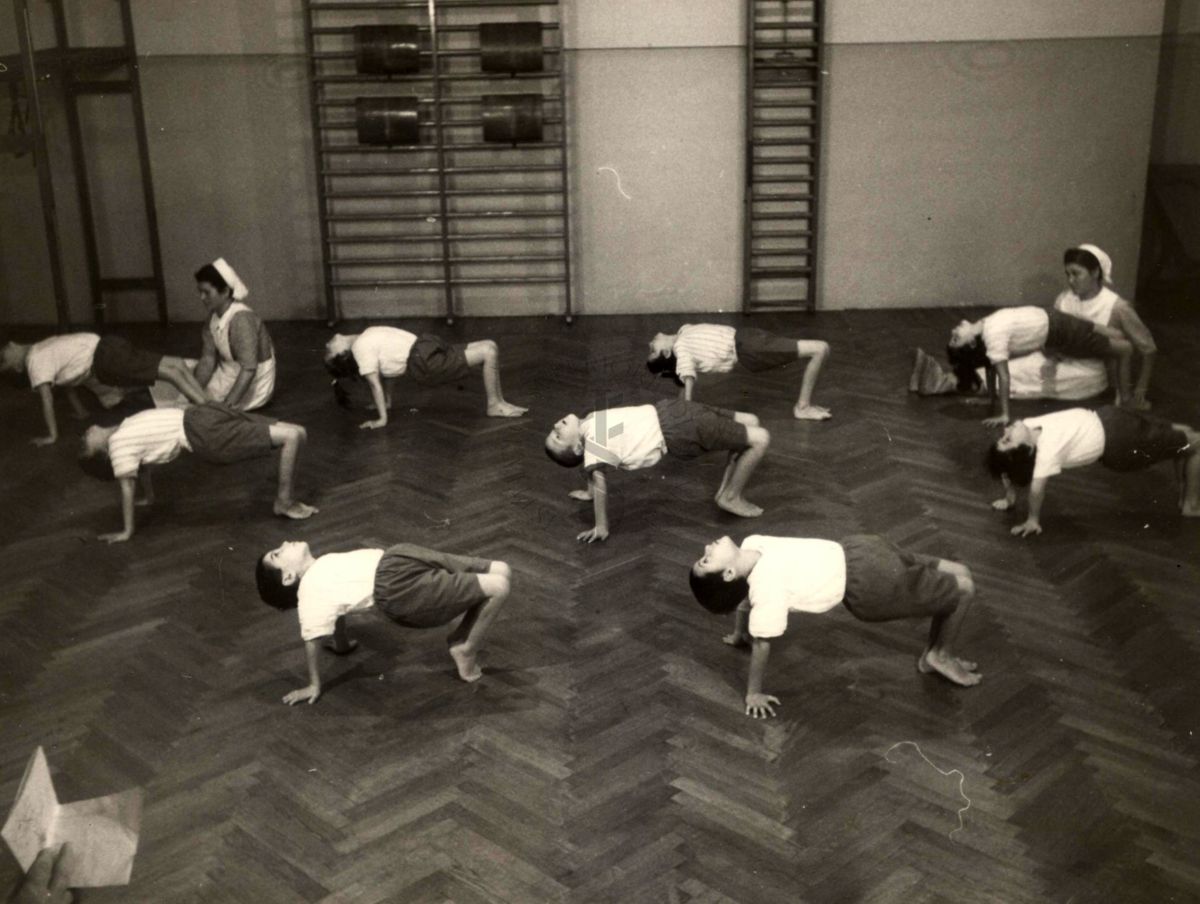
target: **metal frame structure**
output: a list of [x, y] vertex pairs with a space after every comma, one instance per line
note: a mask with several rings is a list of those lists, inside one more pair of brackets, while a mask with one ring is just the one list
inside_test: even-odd
[[[35, 50], [29, 0], [13, 0], [20, 50], [19, 59], [7, 58], [0, 80], [18, 79], [23, 83], [32, 113], [32, 129], [25, 142], [11, 142], [13, 151], [31, 149], [37, 170], [59, 326], [71, 325], [63, 276], [57, 212], [46, 137], [46, 121], [41, 82], [55, 76], [62, 87], [70, 145], [70, 152], [78, 199], [95, 324], [106, 322], [106, 294], [124, 291], [154, 291], [159, 322], [167, 323], [166, 293], [130, 0], [118, 0], [123, 44], [93, 47], [77, 47], [70, 44], [63, 0], [48, 0], [53, 17], [55, 47]], [[102, 272], [78, 100], [81, 96], [129, 94], [134, 119], [152, 274], [138, 277], [105, 277]]]
[[823, 4], [822, 0], [747, 0], [746, 124], [743, 265], [743, 311], [810, 311], [815, 309], [823, 59]]
[[[487, 286], [560, 285], [567, 321], [572, 317], [568, 204], [565, 81], [560, 25], [546, 14], [558, 14], [559, 0], [303, 0], [327, 319], [331, 324], [343, 318], [345, 301], [382, 291], [439, 292], [447, 323], [454, 320], [462, 291]], [[552, 37], [544, 48], [545, 71], [502, 74], [481, 71], [478, 25], [493, 18], [531, 22], [531, 14], [542, 21], [543, 33]], [[543, 140], [511, 145], [491, 144], [480, 139], [482, 94], [514, 84], [541, 92], [547, 113]], [[359, 74], [354, 67], [353, 30], [357, 24], [417, 25], [421, 37], [419, 73], [385, 76]], [[420, 144], [385, 146], [356, 144], [353, 114], [356, 97], [396, 94], [417, 95], [421, 112]]]

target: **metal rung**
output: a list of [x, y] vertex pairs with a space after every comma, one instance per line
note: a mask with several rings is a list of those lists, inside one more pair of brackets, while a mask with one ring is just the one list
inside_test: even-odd
[[752, 184], [793, 184], [816, 181], [813, 176], [789, 176], [785, 177], [781, 176], [770, 176], [768, 177], [755, 177], [751, 179]]
[[[357, 98], [351, 97], [349, 98], [327, 99], [317, 101], [317, 106], [323, 108], [355, 108]], [[481, 98], [470, 98], [448, 99], [443, 98], [437, 102], [443, 107], [464, 106], [472, 105], [477, 106], [481, 103]], [[562, 95], [543, 95], [543, 103], [562, 103], [563, 99]], [[436, 101], [431, 97], [419, 97], [418, 104], [432, 107]]]
[[[551, 142], [525, 143], [514, 145], [484, 142], [460, 144], [448, 144], [444, 146], [446, 151], [465, 150], [488, 150], [495, 151], [560, 149], [564, 146], [560, 140]], [[374, 146], [358, 145], [326, 145], [321, 148], [321, 154], [370, 153], [387, 153], [400, 150], [417, 150], [431, 152], [436, 151], [436, 145], [419, 144], [417, 145]], [[786, 142], [797, 144], [801, 142]]]
[[774, 279], [799, 278], [811, 275], [812, 267], [768, 267], [754, 267], [751, 271], [751, 277], [758, 279]]
[[[482, 129], [482, 120], [473, 120], [463, 119], [461, 120], [443, 120], [441, 124], [443, 131], [468, 128], [473, 129]], [[321, 123], [317, 126], [323, 131], [357, 131], [357, 123], [339, 123]], [[542, 121], [544, 125], [550, 125], [555, 126], [564, 124], [561, 118], [544, 118]], [[421, 123], [429, 127], [433, 127], [433, 123]], [[494, 147], [496, 143], [490, 143], [486, 146]]]
[[[364, 75], [317, 75], [312, 78], [313, 82], [319, 84], [356, 84], [369, 83], [383, 85], [398, 85], [418, 81], [432, 81], [432, 74], [415, 74], [385, 77]], [[443, 74], [440, 80], [444, 82], [448, 81], [509, 82], [516, 80], [529, 81], [560, 77], [560, 71], [555, 69], [532, 73], [500, 74], [481, 73], [465, 74]]]
[[[313, 35], [349, 35], [354, 33], [354, 26], [326, 26], [324, 27], [314, 27], [310, 30]], [[478, 32], [478, 25], [445, 25], [439, 24], [437, 29], [438, 33], [467, 33], [474, 34]], [[561, 26], [556, 22], [541, 22], [543, 30], [558, 30]], [[427, 25], [418, 25], [419, 32], [427, 34], [431, 31]], [[378, 4], [371, 7], [378, 8]]]
[[[559, 284], [565, 281], [563, 276], [536, 276], [514, 277], [497, 276], [493, 278], [481, 277], [458, 277], [449, 279], [450, 285], [509, 285], [532, 284]], [[440, 278], [423, 279], [333, 280], [330, 285], [337, 288], [354, 288], [436, 286], [442, 286], [445, 282]]]
[[817, 163], [814, 156], [770, 157], [757, 156], [752, 158], [752, 163], [756, 165], [790, 165], [813, 164]]
[[751, 236], [752, 239], [774, 239], [811, 238], [815, 233], [811, 230], [778, 230], [774, 231], [752, 231]]
[[[442, 264], [442, 256], [431, 257], [398, 257], [330, 260], [332, 267], [374, 267]], [[534, 262], [545, 263], [562, 261], [562, 254], [552, 255], [452, 256], [449, 262], [454, 265], [466, 265], [499, 264], [525, 262]]]
[[[421, 198], [435, 198], [439, 196], [438, 189], [424, 189], [408, 191], [346, 192], [328, 191], [325, 196], [331, 200], [359, 200]], [[462, 198], [537, 195], [557, 195], [561, 193], [560, 188], [515, 188], [478, 190], [452, 189], [445, 191], [446, 197], [458, 197]]]
[[753, 220], [758, 221], [793, 220], [800, 220], [811, 219], [813, 215], [812, 212], [784, 212], [774, 213], [758, 212], [753, 215]]
[[796, 118], [792, 117], [766, 118], [755, 117], [753, 121], [753, 126], [757, 128], [781, 128], [810, 127], [816, 125], [816, 120], [809, 118]]
[[762, 256], [781, 257], [807, 257], [811, 255], [808, 249], [765, 249], [751, 248], [751, 255], [755, 257]]
[[[751, 143], [754, 147], [779, 146], [814, 146], [817, 142], [816, 138], [806, 139], [772, 139], [754, 138]], [[761, 158], [755, 158], [756, 161]]]
[[[564, 214], [563, 209], [545, 212], [525, 211], [499, 211], [451, 212], [445, 217], [449, 220], [485, 219], [502, 219], [506, 218], [517, 219], [552, 219], [561, 218]], [[433, 212], [410, 214], [331, 214], [327, 216], [328, 221], [347, 222], [431, 221], [437, 221], [438, 215]]]
[[781, 202], [795, 202], [810, 201], [816, 196], [811, 193], [780, 193], [776, 195], [752, 195], [750, 199], [752, 203], [759, 203], [776, 201]]
[[786, 300], [788, 301], [765, 303], [767, 302], [750, 301], [748, 311], [752, 313], [757, 311], [774, 313], [805, 312], [810, 310], [810, 306], [802, 300]]
[[[356, 60], [356, 53], [352, 51], [315, 51], [309, 57], [318, 62], [337, 60]], [[437, 55], [441, 58], [472, 58], [480, 56], [482, 49], [474, 48], [465, 49], [439, 49]], [[542, 47], [544, 54], [555, 55], [561, 52], [560, 48], [554, 46]], [[422, 50], [417, 54], [424, 58], [432, 58], [432, 51]], [[509, 74], [505, 73], [503, 77], [508, 78]]]
[[756, 109], [763, 108], [815, 108], [819, 106], [818, 102], [811, 100], [760, 100], [756, 99], [753, 105]]
[[[386, 177], [436, 175], [440, 171], [435, 167], [415, 167], [408, 169], [386, 168], [361, 168], [350, 171], [341, 171], [325, 168], [321, 168], [321, 174], [330, 178]], [[510, 174], [541, 172], [560, 172], [561, 166], [557, 164], [530, 164], [526, 165], [505, 167], [501, 166], [447, 167], [444, 171], [447, 175]]]
[[[477, 233], [450, 235], [449, 242], [494, 241], [542, 241], [561, 240], [565, 234], [559, 230], [549, 232], [523, 232]], [[330, 236], [328, 245], [357, 244], [383, 245], [388, 244], [415, 244], [440, 242], [442, 236], [438, 233], [426, 236], [401, 235], [357, 236]]]

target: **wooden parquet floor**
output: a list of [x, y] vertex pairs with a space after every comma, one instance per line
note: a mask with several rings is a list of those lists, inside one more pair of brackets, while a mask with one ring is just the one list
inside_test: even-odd
[[[274, 463], [224, 470], [184, 458], [159, 472], [158, 499], [132, 543], [106, 548], [93, 535], [117, 527], [115, 489], [86, 479], [72, 463], [80, 426], [63, 410], [66, 439], [48, 450], [26, 444], [40, 425], [35, 396], [6, 388], [0, 395], [0, 634], [0, 806], [7, 807], [32, 748], [44, 744], [64, 800], [144, 787], [142, 839], [130, 887], [87, 891], [83, 902], [356, 902], [774, 904], [805, 902], [1183, 902], [1200, 900], [1200, 525], [1176, 517], [1172, 474], [1165, 468], [1115, 478], [1097, 467], [1054, 479], [1041, 538], [1011, 539], [980, 462], [987, 436], [975, 407], [906, 394], [913, 345], [937, 349], [957, 311], [845, 312], [754, 320], [755, 325], [829, 340], [835, 349], [816, 396], [836, 417], [820, 425], [790, 419], [800, 368], [706, 379], [699, 398], [760, 414], [774, 442], [748, 493], [768, 511], [754, 524], [724, 515], [710, 503], [721, 462], [674, 463], [612, 479], [612, 538], [590, 548], [574, 541], [590, 511], [565, 497], [579, 479], [545, 460], [540, 439], [560, 414], [654, 399], [671, 391], [641, 366], [646, 340], [680, 321], [667, 317], [474, 321], [434, 328], [456, 337], [499, 339], [507, 397], [533, 408], [521, 421], [486, 420], [478, 383], [430, 392], [406, 386], [390, 427], [370, 434], [334, 403], [318, 359], [327, 331], [315, 323], [276, 326], [282, 386], [268, 413], [309, 427], [299, 486], [322, 512], [302, 525], [270, 517]], [[691, 602], [684, 570], [710, 538], [754, 532], [831, 537], [867, 530], [971, 565], [982, 591], [962, 644], [987, 677], [968, 692], [915, 672], [924, 624], [860, 624], [844, 612], [798, 619], [772, 653], [767, 689], [783, 699], [781, 718], [760, 723], [741, 715], [747, 656], [720, 643], [725, 624]], [[405, 540], [509, 561], [515, 590], [493, 633], [483, 682], [468, 687], [454, 678], [441, 636], [371, 621], [358, 628], [359, 653], [325, 664], [330, 683], [317, 706], [286, 708], [279, 700], [305, 673], [296, 620], [258, 603], [251, 570], [256, 555], [285, 538], [305, 538], [320, 552]], [[1194, 324], [1154, 324], [1162, 354], [1153, 395], [1160, 412], [1200, 423], [1200, 333]], [[132, 331], [138, 340], [186, 352], [195, 327]], [[1017, 403], [1018, 413], [1046, 411], [1046, 403]]]

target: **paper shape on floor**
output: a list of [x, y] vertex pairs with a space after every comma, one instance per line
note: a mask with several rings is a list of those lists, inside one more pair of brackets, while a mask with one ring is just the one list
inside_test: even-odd
[[137, 789], [68, 804], [59, 804], [43, 748], [37, 747], [28, 764], [12, 809], [0, 833], [24, 870], [28, 871], [40, 850], [64, 843], [68, 846], [57, 868], [65, 874], [67, 887], [78, 888], [128, 884], [137, 848], [141, 814], [142, 792]]

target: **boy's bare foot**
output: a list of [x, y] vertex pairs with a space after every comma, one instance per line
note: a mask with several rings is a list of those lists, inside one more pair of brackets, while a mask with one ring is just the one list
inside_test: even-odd
[[926, 650], [918, 662], [918, 669], [924, 673], [935, 672], [953, 683], [962, 686], [974, 686], [981, 682], [982, 677], [979, 673], [967, 670], [963, 665], [961, 661], [956, 658], [934, 650]]
[[760, 507], [749, 502], [743, 498], [726, 495], [715, 498], [716, 504], [723, 510], [742, 517], [752, 518], [761, 516], [764, 510]]
[[355, 651], [358, 646], [358, 641], [353, 639], [348, 639], [343, 647], [339, 647], [334, 640], [327, 641], [324, 645], [325, 649], [336, 655], [346, 655]]
[[273, 506], [273, 511], [276, 515], [295, 520], [303, 520], [309, 518], [320, 510], [319, 509], [298, 501], [287, 503], [276, 500]]
[[[949, 657], [954, 659], [964, 670], [971, 672], [975, 672], [978, 668], [978, 664], [973, 661], [963, 659], [959, 657]], [[922, 673], [927, 674], [934, 671], [933, 667], [926, 661], [925, 655], [921, 656], [918, 661], [918, 670]]]
[[479, 680], [483, 673], [477, 661], [476, 654], [472, 653], [465, 649], [465, 643], [449, 646], [449, 653], [454, 661], [460, 678], [467, 682], [474, 682]]
[[487, 406], [487, 416], [492, 417], [518, 417], [524, 415], [529, 408], [517, 406], [506, 402], [501, 402]]
[[802, 407], [798, 403], [793, 410], [794, 418], [804, 420], [823, 420], [831, 418], [831, 412], [824, 407], [810, 404]]
[[734, 632], [724, 636], [722, 639], [725, 644], [736, 647], [746, 647], [750, 646], [750, 639], [748, 635], [744, 634], [739, 634], [738, 632]]

